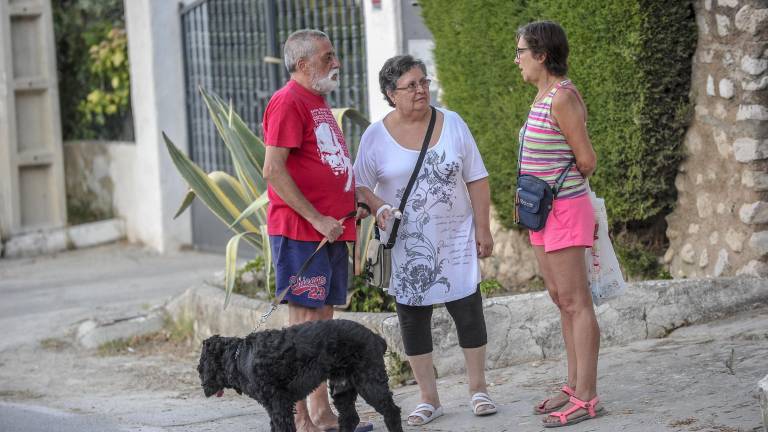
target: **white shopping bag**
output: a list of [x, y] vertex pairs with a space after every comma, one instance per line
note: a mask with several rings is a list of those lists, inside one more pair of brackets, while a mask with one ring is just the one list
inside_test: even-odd
[[592, 248], [587, 248], [585, 253], [588, 279], [594, 304], [599, 305], [608, 300], [619, 296], [625, 292], [626, 285], [608, 233], [608, 219], [604, 199], [597, 197], [594, 192], [589, 191], [589, 195], [594, 209], [596, 225], [594, 244]]

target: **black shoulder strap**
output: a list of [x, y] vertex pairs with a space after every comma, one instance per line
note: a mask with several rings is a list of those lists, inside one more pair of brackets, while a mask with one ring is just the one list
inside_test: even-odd
[[[401, 214], [404, 212], [408, 197], [412, 189], [421, 167], [430, 143], [436, 120], [436, 109], [431, 106], [431, 116], [420, 153], [414, 169], [402, 197], [399, 207]], [[384, 248], [390, 249], [393, 247], [396, 240], [401, 218], [396, 218], [387, 243]]]

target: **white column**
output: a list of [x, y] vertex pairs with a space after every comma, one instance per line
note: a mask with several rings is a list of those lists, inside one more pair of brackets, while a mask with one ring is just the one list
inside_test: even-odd
[[400, 0], [381, 0], [380, 7], [374, 8], [372, 0], [363, 1], [364, 7], [368, 80], [369, 96], [369, 113], [371, 122], [381, 118], [392, 109], [387, 103], [380, 91], [378, 76], [380, 70], [386, 60], [396, 55], [401, 54], [402, 38]]
[[187, 141], [181, 32], [178, 2], [165, 0], [125, 0], [125, 6], [130, 64], [132, 104], [136, 142], [136, 191], [134, 211], [126, 216], [128, 239], [141, 242], [161, 252], [177, 251], [181, 246], [191, 244], [191, 219], [189, 211], [174, 221], [172, 218], [188, 188], [171, 162], [161, 135], [163, 130], [183, 152], [188, 150]]

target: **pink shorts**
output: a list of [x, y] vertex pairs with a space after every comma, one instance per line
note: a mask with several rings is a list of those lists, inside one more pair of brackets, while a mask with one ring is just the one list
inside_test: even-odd
[[545, 252], [551, 252], [570, 247], [592, 247], [595, 233], [595, 220], [593, 207], [589, 195], [587, 194], [573, 198], [555, 199], [544, 228], [539, 232], [529, 231], [531, 244], [535, 246], [544, 246]]

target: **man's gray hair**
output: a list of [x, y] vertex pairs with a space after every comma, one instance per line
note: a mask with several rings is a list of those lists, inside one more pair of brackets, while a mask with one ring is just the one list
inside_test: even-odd
[[327, 34], [321, 31], [312, 29], [303, 29], [292, 33], [287, 39], [284, 45], [284, 63], [289, 73], [296, 72], [296, 65], [300, 59], [311, 57], [315, 52], [315, 41], [319, 39], [326, 39], [330, 40]]

